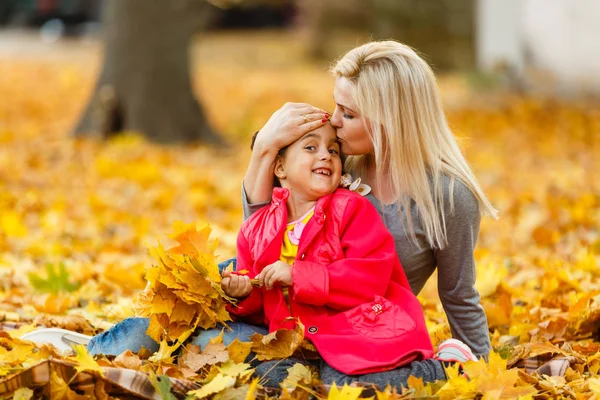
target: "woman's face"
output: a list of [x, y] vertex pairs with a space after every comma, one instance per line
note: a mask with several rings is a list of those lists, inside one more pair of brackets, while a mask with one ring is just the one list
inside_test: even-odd
[[354, 88], [349, 80], [345, 78], [337, 78], [334, 91], [334, 100], [336, 104], [336, 108], [330, 119], [332, 126], [336, 129], [336, 133], [340, 141], [342, 153], [346, 155], [353, 155], [372, 154], [374, 150], [373, 144], [365, 126], [365, 119], [357, 112], [357, 107], [353, 99], [353, 94]]

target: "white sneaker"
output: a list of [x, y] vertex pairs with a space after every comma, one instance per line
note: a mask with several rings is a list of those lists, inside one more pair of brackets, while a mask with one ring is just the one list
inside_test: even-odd
[[62, 352], [73, 352], [72, 345], [77, 344], [81, 344], [85, 346], [89, 343], [92, 337], [90, 336], [60, 328], [41, 328], [25, 334], [21, 336], [21, 340], [27, 340], [39, 345], [46, 344], [51, 344]]
[[471, 350], [466, 344], [459, 340], [455, 339], [449, 339], [439, 344], [437, 352], [434, 358], [441, 361], [451, 362], [455, 362], [478, 361], [477, 357], [473, 354]]

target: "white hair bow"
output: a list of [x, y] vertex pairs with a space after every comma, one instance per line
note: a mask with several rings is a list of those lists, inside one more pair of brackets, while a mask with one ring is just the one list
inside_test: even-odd
[[371, 191], [371, 187], [369, 185], [361, 183], [361, 179], [360, 177], [353, 181], [352, 180], [352, 176], [347, 173], [341, 176], [340, 187], [346, 188], [359, 194], [365, 197]]

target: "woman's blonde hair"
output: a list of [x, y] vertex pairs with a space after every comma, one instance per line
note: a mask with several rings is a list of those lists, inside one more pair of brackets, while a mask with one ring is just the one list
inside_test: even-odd
[[410, 199], [414, 200], [428, 241], [433, 247], [444, 248], [447, 243], [444, 209], [443, 174], [451, 178], [449, 195], [452, 213], [454, 209], [453, 194], [454, 179], [458, 179], [468, 187], [477, 199], [482, 213], [497, 217], [497, 210], [491, 205], [466, 161], [450, 129], [444, 114], [435, 76], [429, 65], [410, 47], [395, 41], [382, 41], [368, 43], [351, 50], [336, 63], [331, 71], [339, 78], [345, 78], [352, 83], [355, 104], [364, 121], [374, 146], [374, 155], [349, 156], [346, 165], [348, 170], [364, 174], [368, 165], [374, 161], [377, 166], [376, 185], [392, 187], [392, 193], [406, 212], [406, 225], [411, 237], [415, 240], [414, 229], [410, 215]]

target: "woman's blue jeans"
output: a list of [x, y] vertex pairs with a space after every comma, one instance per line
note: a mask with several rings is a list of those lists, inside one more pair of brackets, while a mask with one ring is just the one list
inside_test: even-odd
[[[117, 355], [127, 350], [135, 352], [139, 352], [143, 347], [152, 352], [157, 352], [160, 345], [146, 334], [149, 324], [149, 318], [127, 318], [110, 329], [93, 337], [87, 347], [90, 354], [98, 354]], [[228, 324], [231, 330], [220, 327], [206, 330], [198, 329], [192, 338], [191, 343], [204, 348], [212, 338], [217, 337], [223, 331], [223, 340], [226, 346], [237, 337], [241, 341], [250, 341], [250, 337], [255, 333], [266, 335], [268, 331], [267, 327], [251, 325], [239, 322], [233, 322]], [[235, 269], [236, 258], [225, 261], [219, 264], [219, 270], [221, 271], [233, 261]]]

